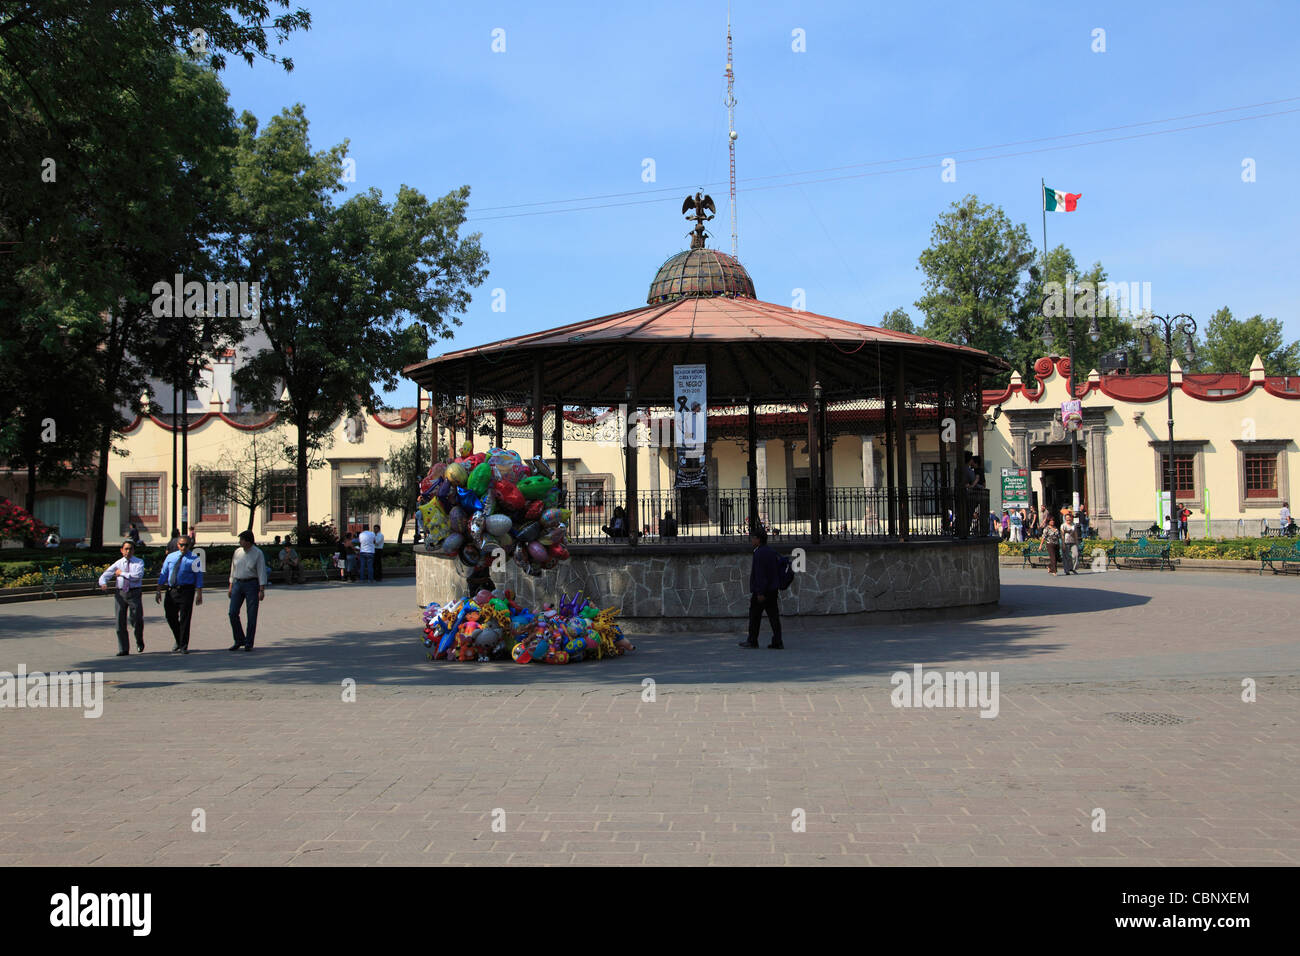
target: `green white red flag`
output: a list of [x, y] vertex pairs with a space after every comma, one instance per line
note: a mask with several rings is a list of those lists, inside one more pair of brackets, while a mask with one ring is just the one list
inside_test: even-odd
[[1044, 187], [1044, 202], [1045, 210], [1049, 212], [1071, 212], [1076, 211], [1078, 201], [1082, 194], [1076, 194], [1068, 193], [1048, 187]]

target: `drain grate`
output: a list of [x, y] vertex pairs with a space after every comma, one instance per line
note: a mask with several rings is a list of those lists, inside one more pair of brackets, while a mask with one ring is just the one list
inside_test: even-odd
[[1186, 723], [1191, 719], [1179, 715], [1164, 713], [1142, 712], [1112, 712], [1105, 715], [1120, 722], [1149, 726], [1168, 726]]

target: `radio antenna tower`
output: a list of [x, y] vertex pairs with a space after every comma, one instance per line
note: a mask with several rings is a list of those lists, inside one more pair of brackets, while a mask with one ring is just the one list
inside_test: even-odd
[[728, 112], [730, 175], [730, 203], [731, 253], [733, 258], [738, 258], [738, 242], [737, 219], [735, 145], [738, 135], [735, 128], [734, 113], [736, 102], [734, 95], [734, 82], [730, 3], [728, 9], [727, 36], [727, 60], [725, 74], [727, 82], [727, 94], [725, 102]]

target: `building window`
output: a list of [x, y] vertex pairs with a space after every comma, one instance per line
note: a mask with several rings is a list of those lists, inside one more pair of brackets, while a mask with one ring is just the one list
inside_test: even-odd
[[1278, 497], [1277, 467], [1277, 454], [1245, 454], [1244, 459], [1245, 487], [1246, 498], [1267, 498], [1272, 499]]
[[598, 514], [604, 511], [604, 495], [605, 481], [600, 478], [578, 478], [574, 480], [575, 506], [576, 512], [580, 514]]
[[[1174, 454], [1174, 472], [1177, 489], [1177, 493], [1180, 498], [1195, 496], [1196, 492], [1195, 477], [1195, 455]], [[1161, 489], [1166, 492], [1170, 491], [1169, 482], [1169, 457], [1166, 453], [1161, 457]]]
[[270, 517], [272, 521], [280, 521], [297, 520], [297, 490], [296, 479], [288, 478], [275, 478], [271, 486], [269, 500]]
[[199, 478], [199, 513], [201, 522], [227, 522], [230, 518], [229, 480], [228, 476], [212, 475]]
[[159, 521], [159, 504], [160, 498], [159, 483], [158, 479], [129, 479], [127, 483], [127, 497], [130, 522], [140, 525], [156, 525]]

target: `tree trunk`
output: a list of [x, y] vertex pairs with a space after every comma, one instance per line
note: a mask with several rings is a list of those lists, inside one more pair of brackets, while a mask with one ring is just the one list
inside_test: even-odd
[[309, 521], [307, 484], [308, 478], [307, 421], [300, 415], [295, 415], [299, 423], [297, 427], [296, 472], [297, 494], [297, 534], [300, 545], [310, 544], [310, 536], [308, 531]]
[[[112, 425], [110, 421], [101, 427], [96, 469], [95, 493], [90, 532], [90, 546], [97, 549], [103, 547], [103, 529], [108, 480], [109, 458], [112, 436]], [[129, 502], [124, 502], [123, 507], [129, 507]]]
[[[26, 453], [27, 463], [27, 486], [25, 492], [25, 509], [35, 522], [36, 473], [37, 469], [34, 454]], [[36, 547], [35, 538], [30, 536], [24, 539], [24, 546], [29, 548]]]

